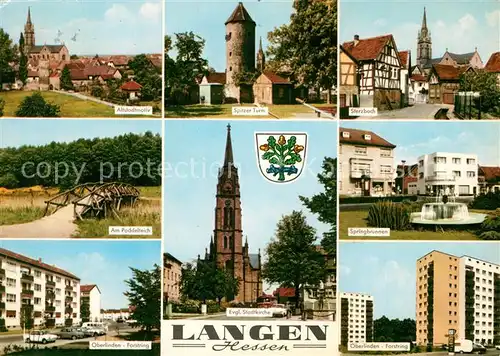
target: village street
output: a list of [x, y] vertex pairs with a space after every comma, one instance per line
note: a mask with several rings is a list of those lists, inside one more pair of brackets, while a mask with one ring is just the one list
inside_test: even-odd
[[357, 117], [357, 119], [369, 120], [390, 119], [421, 119], [434, 120], [435, 116], [439, 109], [444, 108], [448, 109], [448, 118], [453, 118], [452, 112], [453, 110], [453, 106], [444, 104], [416, 104], [402, 109], [390, 111], [383, 111], [378, 113], [378, 116], [369, 116]]

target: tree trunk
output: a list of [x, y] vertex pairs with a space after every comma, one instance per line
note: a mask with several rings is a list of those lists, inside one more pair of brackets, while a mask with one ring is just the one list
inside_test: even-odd
[[299, 300], [300, 293], [300, 289], [298, 283], [295, 287], [295, 308], [297, 309], [299, 308], [300, 298]]
[[332, 103], [331, 100], [331, 88], [328, 88], [327, 93], [327, 104], [331, 104]]

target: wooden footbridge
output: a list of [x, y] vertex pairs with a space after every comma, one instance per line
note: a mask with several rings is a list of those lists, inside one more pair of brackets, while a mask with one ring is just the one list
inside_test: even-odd
[[74, 210], [74, 218], [82, 220], [90, 217], [105, 218], [111, 214], [119, 219], [117, 212], [119, 211], [122, 206], [134, 206], [140, 195], [139, 190], [130, 184], [115, 182], [109, 183], [88, 183], [79, 185], [58, 194], [45, 202], [46, 207], [44, 216], [51, 215], [60, 209], [72, 205]]

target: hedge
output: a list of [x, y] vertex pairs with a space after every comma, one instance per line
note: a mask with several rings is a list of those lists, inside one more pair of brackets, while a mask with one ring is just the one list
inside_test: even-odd
[[399, 196], [377, 197], [370, 196], [342, 197], [339, 198], [339, 202], [342, 206], [342, 204], [356, 204], [371, 203], [375, 203], [381, 201], [401, 202], [406, 201], [417, 201], [418, 196]]

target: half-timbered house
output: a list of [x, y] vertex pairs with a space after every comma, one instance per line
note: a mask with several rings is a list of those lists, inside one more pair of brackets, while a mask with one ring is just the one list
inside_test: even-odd
[[349, 118], [349, 107], [359, 107], [359, 84], [358, 65], [358, 61], [344, 49], [342, 45], [340, 47], [340, 88], [339, 92], [340, 96], [340, 118]]
[[390, 34], [382, 36], [364, 39], [360, 39], [358, 35], [354, 36], [354, 40], [343, 44], [344, 50], [357, 60], [359, 64], [358, 70], [359, 78], [360, 107], [375, 107], [379, 110], [389, 110], [396, 109], [401, 107], [401, 90], [400, 86], [401, 66], [401, 62], [393, 35]]
[[474, 69], [471, 67], [457, 67], [450, 65], [434, 64], [429, 74], [429, 103], [434, 104], [444, 104], [453, 105], [455, 95], [459, 90], [460, 86], [459, 81], [461, 75], [465, 72]]
[[401, 62], [400, 87], [402, 93], [402, 97], [401, 101], [403, 106], [408, 106], [410, 103], [410, 97], [414, 98], [412, 90], [410, 83], [411, 56], [411, 50], [405, 51], [401, 51], [398, 53]]

